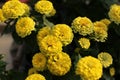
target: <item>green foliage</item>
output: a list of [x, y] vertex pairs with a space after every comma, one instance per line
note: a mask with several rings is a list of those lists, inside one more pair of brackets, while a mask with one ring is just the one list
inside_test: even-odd
[[23, 72], [11, 70], [10, 69], [7, 76], [7, 80], [11, 79], [12, 80], [25, 80], [25, 78], [27, 75]]
[[23, 72], [12, 70], [10, 70], [6, 71], [6, 67], [7, 63], [6, 62], [2, 60], [4, 56], [1, 54], [0, 55], [0, 80], [25, 80], [26, 74]]
[[4, 55], [0, 54], [0, 80], [6, 80], [6, 71], [5, 66], [6, 68], [6, 62], [3, 61], [2, 58], [3, 60], [3, 56]]

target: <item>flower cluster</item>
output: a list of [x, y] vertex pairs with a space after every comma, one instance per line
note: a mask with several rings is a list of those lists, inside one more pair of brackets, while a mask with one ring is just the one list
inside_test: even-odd
[[[20, 2], [21, 1], [14, 0], [13, 1], [9, 1], [4, 4], [2, 8], [2, 12], [5, 18], [10, 19], [8, 18], [13, 19], [20, 17], [18, 16], [23, 16], [26, 12], [27, 8], [26, 10], [26, 5], [25, 4]], [[11, 6], [11, 4], [12, 4], [12, 5]], [[9, 14], [9, 15], [8, 16], [8, 14]]]
[[[80, 76], [82, 80], [98, 80], [103, 77], [105, 77], [103, 75], [104, 69], [108, 68], [110, 69], [109, 73], [112, 77], [113, 76], [115, 75], [115, 71], [113, 67], [111, 67], [113, 63], [113, 58], [112, 53], [104, 52], [100, 49], [101, 45], [107, 41], [109, 35], [108, 32], [110, 28], [111, 27], [109, 27], [112, 22], [115, 22], [118, 26], [120, 22], [120, 6], [115, 4], [111, 6], [108, 15], [110, 19], [106, 18], [94, 21], [88, 17], [84, 16], [84, 17], [80, 16], [73, 18], [73, 19], [70, 24], [64, 23], [55, 23], [49, 20], [57, 14], [57, 9], [55, 9], [54, 4], [52, 1], [48, 0], [39, 0], [35, 2], [32, 6], [21, 2], [18, 0], [9, 0], [4, 4], [0, 10], [0, 22], [3, 22], [7, 24], [6, 29], [9, 25], [12, 30], [12, 34], [14, 35], [16, 34], [18, 39], [26, 43], [27, 41], [29, 42], [29, 39], [31, 39], [35, 42], [35, 47], [37, 46], [36, 51], [35, 51], [31, 54], [28, 55], [32, 55], [31, 62], [31, 67], [28, 71], [28, 75], [25, 80], [46, 80], [43, 73], [46, 71], [49, 71], [49, 75], [50, 74], [54, 76], [52, 77], [59, 76], [59, 77], [69, 75], [71, 73], [75, 75], [79, 75]], [[28, 43], [29, 45], [34, 43], [34, 42]], [[31, 47], [34, 48], [34, 46], [29, 46]], [[100, 46], [98, 46], [99, 44], [100, 42]], [[16, 39], [16, 37], [13, 38]], [[74, 70], [74, 72], [71, 71]]]
[[71, 67], [71, 59], [67, 53], [61, 52], [57, 52], [56, 54], [50, 55], [49, 56], [49, 57], [44, 55], [47, 55], [44, 53], [37, 53], [33, 56], [32, 60], [32, 64], [33, 66], [32, 71], [30, 70], [32, 69], [28, 70], [31, 71], [31, 72], [30, 72], [27, 74], [34, 73], [35, 73], [39, 71], [47, 70], [47, 69], [53, 74], [59, 76], [65, 75], [70, 69]]

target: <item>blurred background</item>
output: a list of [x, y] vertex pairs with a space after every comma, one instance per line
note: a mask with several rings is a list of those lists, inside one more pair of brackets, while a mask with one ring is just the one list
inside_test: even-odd
[[[10, 33], [6, 34], [2, 36], [1, 35], [2, 32], [5, 26], [5, 24], [0, 22], [0, 54], [4, 54], [5, 57], [3, 59], [6, 63], [7, 61], [7, 65], [8, 64], [6, 68], [7, 70], [12, 68], [12, 64], [10, 63], [12, 63], [11, 59], [10, 50], [11, 45], [13, 41], [13, 40]], [[1, 7], [5, 1], [6, 0], [0, 0], [0, 9]]]

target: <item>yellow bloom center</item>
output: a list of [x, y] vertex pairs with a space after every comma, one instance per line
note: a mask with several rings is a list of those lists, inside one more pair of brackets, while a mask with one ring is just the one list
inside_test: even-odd
[[47, 66], [50, 72], [54, 75], [60, 76], [64, 75], [70, 70], [71, 64], [71, 60], [68, 54], [63, 52], [61, 52], [55, 55], [50, 56], [49, 60], [48, 58], [48, 62]]
[[27, 17], [23, 17], [21, 18], [17, 21], [16, 25], [15, 29], [16, 27], [16, 31], [19, 36], [23, 38], [31, 34], [33, 30], [34, 32], [35, 28], [35, 22], [31, 19], [33, 18]]
[[60, 41], [64, 44], [62, 45], [66, 45], [65, 46], [71, 43], [73, 39], [73, 35], [72, 30], [68, 25], [64, 24], [59, 24], [55, 25], [52, 29], [52, 31], [53, 35], [54, 35], [60, 39]]
[[48, 35], [42, 39], [39, 45], [40, 49], [42, 52], [48, 54], [46, 55], [50, 55], [52, 53], [57, 53], [62, 51], [62, 44], [59, 39], [55, 36], [51, 35]]

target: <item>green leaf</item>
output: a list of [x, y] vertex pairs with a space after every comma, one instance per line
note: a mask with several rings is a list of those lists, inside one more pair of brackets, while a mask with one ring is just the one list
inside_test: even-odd
[[104, 68], [104, 70], [103, 74], [102, 79], [107, 80], [114, 80], [114, 79], [111, 75], [110, 77], [109, 70], [110, 69], [106, 70]]
[[4, 61], [0, 61], [0, 73], [4, 72], [5, 71], [6, 63]]
[[43, 15], [43, 21], [44, 25], [52, 27], [54, 26], [54, 24], [48, 20], [47, 19], [45, 15]]
[[0, 54], [0, 61], [3, 57], [3, 54]]
[[53, 80], [81, 80], [80, 76], [76, 75], [75, 76], [75, 71], [73, 67], [71, 69], [66, 75], [62, 76], [53, 76]]
[[120, 25], [116, 25], [118, 26], [114, 26], [114, 27], [116, 34], [120, 36]]
[[25, 80], [26, 76], [27, 76], [26, 73], [17, 71], [11, 70], [8, 72], [8, 77], [7, 75], [8, 80], [10, 79], [13, 80]]
[[109, 9], [109, 7], [113, 4], [115, 4], [119, 2], [118, 0], [100, 0], [104, 6], [105, 7]]
[[6, 25], [2, 33], [1, 34], [1, 35], [12, 32], [15, 30], [15, 25], [17, 21], [17, 19], [10, 19], [5, 22], [6, 24]]
[[8, 80], [6, 75], [4, 74], [0, 74], [0, 80]]
[[117, 35], [120, 36], [120, 25], [113, 22], [109, 25], [109, 27], [114, 29]]

